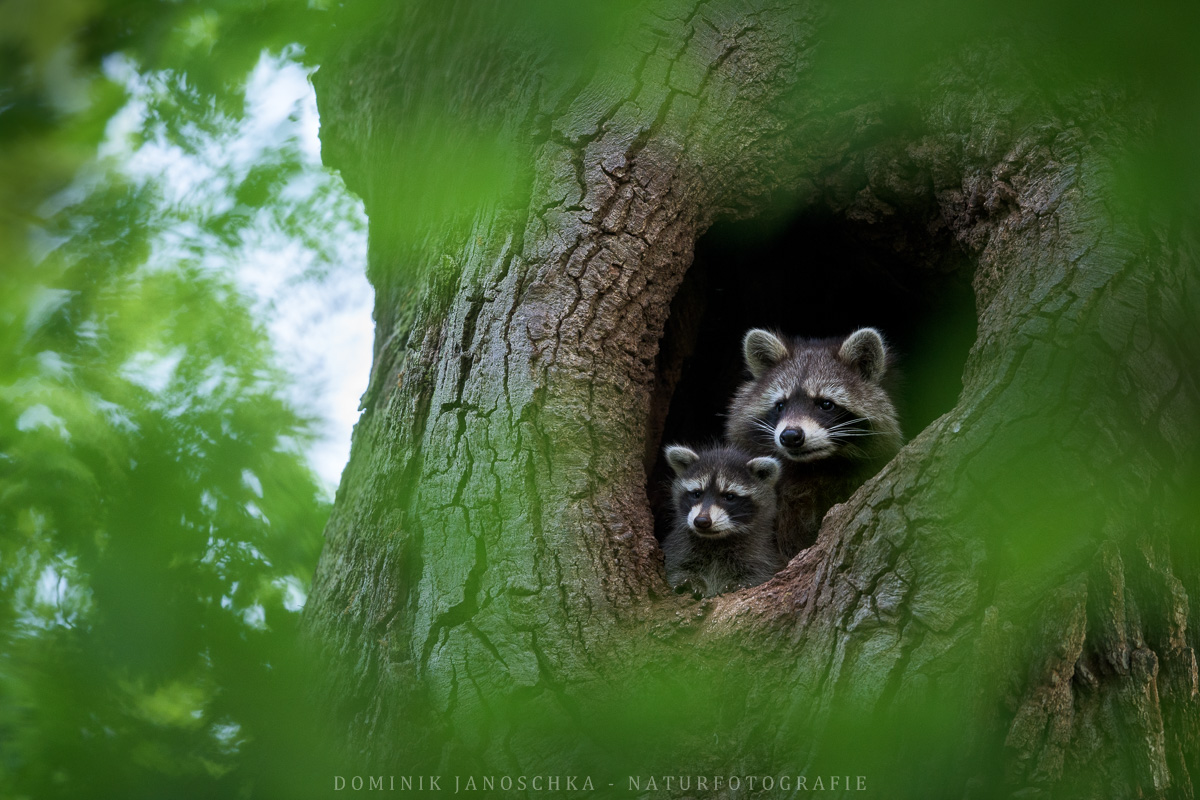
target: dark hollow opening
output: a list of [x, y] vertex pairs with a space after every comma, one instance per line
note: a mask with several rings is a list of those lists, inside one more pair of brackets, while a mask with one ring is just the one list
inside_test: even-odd
[[[809, 337], [845, 336], [860, 326], [880, 329], [896, 357], [898, 377], [892, 387], [906, 442], [955, 405], [960, 394], [963, 366], [976, 334], [976, 316], [971, 285], [971, 261], [945, 229], [925, 215], [856, 222], [826, 211], [812, 211], [788, 218], [717, 224], [697, 242], [694, 261], [675, 297], [658, 356], [658, 382], [652, 404], [646, 456], [649, 496], [657, 517], [670, 472], [661, 455], [665, 443], [705, 443], [722, 436], [726, 406], [744, 375], [741, 338], [752, 327], [776, 328], [787, 334]], [[663, 519], [657, 519], [656, 535], [665, 535]]]

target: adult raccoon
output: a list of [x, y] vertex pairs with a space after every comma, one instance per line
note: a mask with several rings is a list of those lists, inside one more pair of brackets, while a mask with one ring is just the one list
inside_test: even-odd
[[752, 377], [739, 387], [730, 405], [726, 423], [726, 440], [754, 454], [779, 456], [784, 466], [778, 483], [779, 507], [776, 528], [780, 552], [787, 560], [814, 542], [824, 514], [835, 504], [843, 501], [896, 454], [903, 441], [893, 404], [881, 382], [889, 370], [889, 353], [878, 330], [863, 327], [845, 338], [819, 339], [790, 338], [764, 329], [750, 329], [743, 341], [744, 361]]
[[777, 503], [775, 485], [782, 467], [774, 457], [757, 457], [736, 448], [721, 445], [695, 450], [676, 445], [665, 447], [665, 457], [675, 474], [671, 484], [671, 529], [662, 543], [669, 583], [706, 597], [766, 582], [784, 565], [776, 544], [774, 525]]

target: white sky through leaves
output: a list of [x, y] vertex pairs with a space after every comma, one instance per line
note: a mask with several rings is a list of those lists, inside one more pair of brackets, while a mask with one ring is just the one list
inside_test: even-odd
[[[299, 411], [315, 419], [315, 436], [306, 453], [325, 490], [332, 496], [348, 457], [351, 432], [370, 371], [373, 328], [371, 313], [373, 294], [365, 276], [367, 232], [362, 202], [348, 193], [339, 177], [321, 166], [317, 106], [306, 68], [286, 55], [264, 55], [247, 80], [244, 114], [236, 120], [212, 111], [199, 121], [168, 131], [154, 113], [154, 105], [167, 94], [181, 90], [177, 77], [140, 73], [130, 61], [112, 57], [105, 66], [108, 76], [126, 86], [131, 100], [111, 121], [99, 156], [135, 183], [154, 183], [161, 193], [162, 212], [171, 218], [154, 243], [148, 269], [167, 268], [186, 260], [233, 277], [269, 336], [280, 363], [291, 378], [287, 396]], [[272, 195], [258, 203], [239, 205], [237, 188], [264, 167], [278, 166], [285, 177]], [[234, 218], [236, 232], [219, 237], [212, 233], [213, 219]]]

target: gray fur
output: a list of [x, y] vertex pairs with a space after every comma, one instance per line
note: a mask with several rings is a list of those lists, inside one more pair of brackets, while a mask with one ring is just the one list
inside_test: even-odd
[[773, 332], [762, 329], [752, 329], [745, 336], [743, 340], [743, 352], [747, 367], [756, 378], [783, 359], [787, 357], [788, 351], [785, 343], [778, 335]]
[[687, 469], [699, 459], [698, 454], [693, 450], [684, 446], [675, 445], [665, 448], [665, 456], [668, 463], [676, 474], [680, 475], [687, 471]]
[[839, 350], [839, 359], [858, 370], [865, 380], [877, 383], [883, 378], [886, 371], [886, 349], [881, 335], [875, 328], [861, 328], [847, 337]]
[[750, 459], [746, 465], [753, 475], [759, 479], [772, 485], [776, 484], [780, 476], [782, 470], [782, 466], [778, 460], [772, 457], [758, 457]]
[[[813, 543], [827, 509], [843, 501], [893, 457], [903, 442], [894, 406], [882, 382], [889, 370], [890, 355], [878, 330], [864, 327], [845, 338], [816, 340], [782, 337], [756, 329], [747, 334], [744, 350], [751, 377], [739, 387], [729, 407], [726, 425], [726, 441], [754, 455], [775, 456], [784, 466], [778, 483], [779, 505], [776, 529], [780, 553], [786, 560]], [[761, 352], [772, 349], [767, 336], [783, 345], [787, 354], [767, 366]], [[803, 432], [803, 444], [789, 450], [782, 435], [789, 431]], [[819, 402], [835, 402], [831, 411], [821, 410]], [[756, 340], [753, 359], [748, 345], [752, 334]], [[778, 412], [773, 406], [782, 399], [786, 407]]]
[[[774, 529], [777, 504], [775, 485], [783, 467], [775, 458], [755, 457], [736, 448], [721, 446], [702, 448], [698, 451], [678, 446], [666, 448], [669, 463], [673, 452], [686, 451], [695, 457], [683, 470], [677, 470], [671, 485], [671, 529], [662, 543], [668, 580], [675, 588], [690, 589], [697, 595], [711, 596], [759, 584], [769, 580], [784, 564], [777, 547]], [[749, 517], [718, 537], [709, 536], [691, 525], [685, 507], [695, 504], [704, 507], [714, 500], [707, 491], [703, 499], [695, 502], [687, 496], [688, 487], [710, 486], [716, 483], [714, 506], [725, 502], [719, 497], [727, 486], [750, 490], [742, 502], [742, 509]]]

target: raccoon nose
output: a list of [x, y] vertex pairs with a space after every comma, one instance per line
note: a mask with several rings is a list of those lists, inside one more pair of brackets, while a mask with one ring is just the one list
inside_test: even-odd
[[804, 434], [802, 430], [791, 428], [787, 428], [780, 435], [780, 441], [786, 448], [797, 448], [804, 444]]
[[698, 515], [694, 520], [695, 527], [699, 529], [707, 529], [711, 527], [712, 523], [711, 518], [707, 515]]

